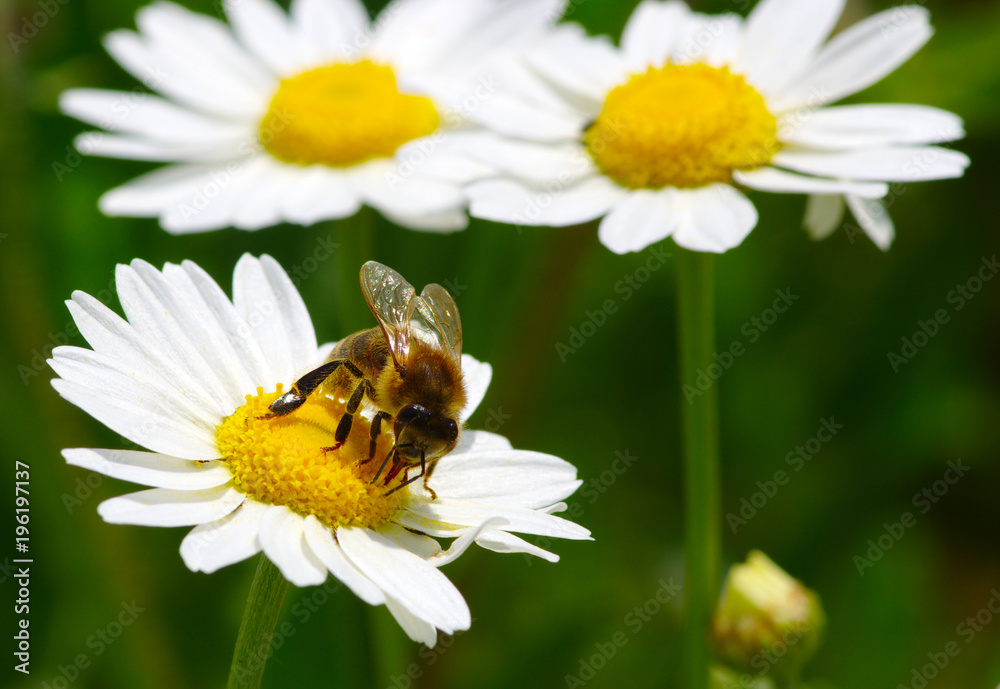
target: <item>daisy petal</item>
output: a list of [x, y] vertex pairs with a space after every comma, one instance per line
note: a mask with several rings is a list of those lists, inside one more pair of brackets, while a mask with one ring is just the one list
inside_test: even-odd
[[233, 224], [238, 214], [249, 200], [270, 187], [278, 163], [271, 156], [258, 154], [231, 160], [220, 174], [214, 174], [203, 180], [195, 187], [189, 189], [160, 215], [160, 225], [169, 232], [179, 234], [219, 229]]
[[209, 79], [207, 75], [191, 70], [185, 59], [169, 50], [158, 50], [136, 33], [124, 30], [117, 30], [105, 36], [103, 44], [108, 53], [123, 67], [148, 87], [179, 103], [203, 112], [237, 120], [248, 119], [248, 112], [257, 115], [261, 105], [260, 98], [228, 87], [236, 82]]
[[156, 52], [174, 61], [167, 74], [169, 78], [197, 83], [223, 96], [232, 97], [231, 90], [238, 88], [240, 97], [237, 102], [249, 105], [269, 97], [274, 87], [273, 76], [238, 44], [230, 26], [214, 17], [194, 12], [172, 2], [158, 1], [144, 7], [137, 12], [137, 24]]
[[458, 453], [473, 453], [491, 451], [512, 450], [512, 446], [509, 440], [502, 436], [490, 432], [479, 430], [466, 430], [460, 437], [457, 447], [448, 456], [452, 456]]
[[846, 194], [845, 199], [847, 203], [862, 229], [881, 250], [886, 251], [890, 248], [895, 236], [895, 229], [891, 218], [883, 203], [878, 200], [868, 199]]
[[119, 298], [127, 318], [138, 334], [148, 342], [156, 342], [165, 355], [183, 366], [197, 382], [197, 389], [212, 403], [212, 424], [216, 425], [242, 402], [242, 396], [227, 388], [215, 372], [213, 356], [202, 353], [211, 348], [211, 342], [203, 340], [207, 333], [199, 324], [195, 323], [189, 306], [155, 268], [142, 260], [134, 260], [130, 266], [119, 265], [116, 270], [116, 284]]
[[900, 146], [896, 147], [842, 152], [820, 152], [785, 150], [776, 154], [771, 161], [774, 165], [809, 174], [839, 178], [867, 180], [911, 182], [956, 178], [962, 176], [970, 161], [965, 154], [948, 149], [928, 146]]
[[159, 142], [127, 136], [118, 136], [102, 132], [86, 132], [74, 138], [74, 147], [85, 155], [157, 162], [218, 162], [227, 160], [237, 155], [239, 146], [246, 140], [245, 133], [237, 132], [226, 139], [213, 140], [209, 143], [200, 143], [194, 142], [181, 144]]
[[[245, 392], [255, 389], [257, 380], [248, 364], [253, 359], [247, 347], [240, 345], [238, 333], [233, 327], [235, 320], [235, 311], [223, 294], [221, 302], [216, 299], [221, 293], [216, 284], [216, 291], [202, 292], [205, 280], [215, 284], [207, 275], [190, 261], [183, 266], [166, 263], [162, 273], [163, 280], [172, 287], [178, 298], [175, 308], [184, 315], [179, 320], [194, 342], [203, 343], [198, 351], [220, 384], [229, 405], [233, 410], [245, 402]], [[152, 271], [152, 267], [147, 265], [143, 270]]]
[[82, 384], [56, 378], [51, 382], [59, 395], [128, 440], [154, 451], [186, 459], [197, 460], [217, 459], [220, 455], [212, 434], [178, 418], [174, 413], [152, 408], [148, 399], [141, 397], [123, 397], [99, 393], [93, 388], [94, 383]]
[[254, 192], [236, 209], [231, 221], [233, 227], [241, 230], [254, 231], [280, 223], [285, 219], [280, 211], [284, 205], [288, 192], [294, 188], [302, 178], [301, 168], [261, 156], [262, 162], [266, 161], [265, 165], [267, 169], [264, 183], [257, 185]]
[[301, 587], [323, 584], [327, 577], [327, 571], [314, 553], [307, 545], [304, 534], [304, 519], [284, 506], [269, 506], [261, 517], [258, 537], [260, 545], [265, 555], [281, 570], [282, 574], [289, 582]]
[[129, 362], [102, 353], [75, 347], [58, 347], [53, 352], [53, 357], [49, 362], [51, 368], [67, 383], [91, 389], [91, 396], [96, 400], [114, 401], [118, 397], [125, 403], [147, 408], [152, 416], [158, 415], [175, 419], [181, 424], [189, 426], [191, 435], [207, 442], [217, 425], [222, 420], [222, 415], [186, 399], [182, 392], [172, 387], [157, 371], [148, 369], [134, 369]]
[[391, 597], [387, 597], [385, 602], [390, 613], [411, 640], [425, 644], [428, 648], [432, 648], [436, 645], [437, 635], [437, 629], [431, 624], [411, 613], [400, 603]]
[[603, 37], [594, 38], [568, 27], [554, 33], [541, 47], [526, 56], [537, 72], [557, 86], [590, 104], [595, 114], [599, 111], [608, 91], [626, 80], [630, 72], [626, 59]]
[[105, 193], [99, 200], [99, 208], [105, 215], [113, 217], [120, 216], [155, 217], [163, 213], [165, 209], [192, 195], [198, 189], [211, 181], [213, 175], [220, 177], [225, 173], [225, 165], [203, 163], [199, 164], [179, 164], [162, 167], [140, 176]]
[[337, 542], [332, 531], [317, 520], [315, 516], [309, 514], [304, 523], [304, 531], [307, 545], [333, 576], [343, 583], [356, 595], [365, 602], [371, 605], [380, 605], [385, 603], [385, 594], [350, 562]]
[[237, 141], [257, 135], [252, 126], [242, 123], [228, 122], [206, 116], [178, 106], [164, 99], [152, 95], [96, 89], [80, 88], [63, 92], [59, 99], [60, 109], [66, 114], [103, 129], [137, 135], [148, 139], [179, 144], [195, 144], [216, 146], [220, 139]]
[[134, 385], [148, 386], [161, 392], [175, 403], [171, 406], [184, 408], [180, 418], [193, 421], [207, 429], [216, 426], [223, 416], [231, 413], [232, 409], [219, 406], [209, 398], [191, 375], [186, 362], [175, 358], [155, 341], [151, 341], [130, 324], [93, 297], [82, 292], [75, 292], [67, 305], [76, 325], [93, 349], [94, 353], [82, 353], [73, 348], [59, 349], [58, 352], [69, 353], [80, 363], [86, 365], [87, 361], [135, 378]]
[[506, 0], [502, 3], [489, 0], [396, 0], [385, 9], [376, 22], [377, 28], [369, 52], [374, 58], [399, 65], [408, 72], [428, 72], [445, 70], [481, 74], [484, 67], [507, 51], [536, 42], [563, 12], [566, 0]]
[[468, 532], [473, 527], [466, 527], [435, 520], [403, 510], [397, 513], [393, 518], [394, 522], [406, 528], [437, 538], [445, 538], [452, 539], [457, 538]]
[[281, 196], [280, 215], [289, 221], [307, 226], [326, 219], [338, 219], [352, 216], [361, 209], [361, 200], [351, 187], [345, 174], [341, 171], [321, 165], [315, 165], [296, 173], [294, 183], [284, 188]]
[[732, 67], [743, 44], [744, 26], [743, 18], [733, 13], [725, 13], [717, 15], [706, 15], [698, 13], [690, 13], [685, 21], [682, 32], [676, 43], [671, 56], [672, 61], [678, 64], [704, 63], [714, 67]]
[[500, 553], [523, 553], [533, 555], [553, 563], [558, 562], [560, 558], [558, 555], [534, 545], [515, 535], [499, 530], [493, 530], [479, 536], [476, 540], [477, 544], [488, 550]]
[[590, 221], [607, 213], [614, 205], [627, 196], [629, 192], [603, 176], [594, 176], [583, 180], [552, 196], [548, 207], [541, 208], [541, 215], [535, 222], [550, 226], [559, 227], [575, 225]]
[[590, 116], [560, 107], [541, 107], [537, 104], [526, 101], [510, 93], [499, 91], [483, 101], [482, 106], [469, 114], [471, 119], [498, 133], [538, 141], [571, 140], [579, 136], [591, 119]]
[[261, 549], [257, 538], [260, 526], [260, 520], [268, 506], [249, 499], [243, 502], [238, 508], [220, 520], [199, 525], [185, 536], [180, 547], [180, 554], [185, 564], [191, 571], [209, 574], [229, 565], [245, 560], [257, 554]]
[[629, 61], [629, 65], [633, 70], [641, 71], [649, 67], [660, 68], [671, 55], [680, 40], [684, 23], [691, 13], [686, 4], [674, 1], [664, 3], [657, 0], [644, 0], [633, 12], [622, 34], [621, 47]]
[[381, 534], [363, 528], [339, 528], [338, 539], [348, 558], [392, 599], [398, 601], [406, 610], [447, 633], [467, 629], [471, 623], [471, 616], [467, 604], [453, 584], [436, 568]]
[[432, 213], [418, 214], [399, 213], [382, 210], [382, 215], [397, 226], [417, 230], [442, 233], [449, 233], [463, 230], [468, 226], [469, 220], [465, 209], [455, 209]]
[[467, 402], [460, 415], [460, 423], [464, 424], [473, 413], [477, 410], [485, 396], [493, 375], [493, 370], [490, 364], [478, 361], [470, 355], [464, 353], [461, 359], [463, 380], [465, 387]]
[[843, 220], [845, 205], [842, 195], [811, 195], [808, 200], [806, 213], [803, 223], [811, 238], [815, 240], [825, 239], [833, 233]]
[[601, 216], [629, 194], [627, 190], [616, 185], [605, 176], [592, 176], [564, 189], [547, 190], [539, 188], [532, 188], [513, 180], [500, 179], [488, 180], [470, 185], [468, 189], [471, 200], [471, 214], [476, 217], [523, 226], [547, 225], [552, 226], [568, 226], [589, 221]]
[[[200, 296], [183, 270], [176, 266], [168, 266], [163, 274], [145, 261], [135, 260], [130, 264], [130, 270], [119, 268], [118, 289], [123, 305], [138, 330], [150, 341], [161, 341], [161, 337], [171, 339], [173, 352], [178, 360], [183, 362], [206, 395], [210, 394], [220, 414], [225, 416], [244, 402], [245, 391], [253, 389], [253, 381], [241, 365], [232, 358], [223, 355], [229, 342], [227, 337], [201, 302]], [[170, 315], [159, 319], [139, 319], [139, 311], [161, 312]], [[127, 307], [135, 299], [145, 300], [146, 309]], [[166, 274], [168, 270], [173, 279], [168, 279]]]
[[872, 147], [880, 148], [894, 144], [923, 144], [940, 143], [961, 139], [965, 134], [962, 119], [950, 112], [927, 106], [904, 104], [861, 104], [818, 109], [805, 114], [795, 113], [782, 122], [779, 137], [783, 143], [810, 148], [838, 150]]
[[406, 175], [401, 173], [392, 162], [378, 161], [354, 168], [349, 179], [365, 201], [383, 213], [410, 216], [439, 213], [465, 207], [465, 197], [458, 185], [435, 179], [419, 173]]
[[737, 67], [761, 92], [770, 93], [782, 86], [793, 76], [804, 69], [833, 29], [844, 8], [845, 0], [814, 0], [808, 3], [797, 0], [762, 0], [749, 15], [746, 21], [742, 51], [737, 59]]
[[270, 367], [270, 380], [266, 383], [279, 382], [290, 383], [317, 363], [313, 360], [317, 347], [315, 332], [305, 306], [293, 283], [273, 258], [264, 255], [259, 260], [245, 254], [237, 264], [234, 279], [234, 305], [249, 334], [256, 339]]
[[291, 28], [288, 17], [280, 7], [271, 0], [239, 0], [239, 2], [229, 2], [224, 4], [226, 15], [243, 45], [279, 76], [292, 76], [310, 62]]
[[81, 467], [117, 479], [157, 488], [187, 490], [198, 490], [217, 487], [228, 483], [231, 478], [229, 470], [224, 463], [218, 461], [196, 462], [151, 452], [80, 448], [63, 450], [62, 454], [68, 464]]
[[692, 190], [685, 190], [678, 194], [678, 205], [682, 207], [680, 223], [673, 235], [674, 241], [680, 246], [691, 250], [721, 253], [739, 245], [757, 224], [758, 214], [752, 203], [740, 192], [727, 184], [715, 184]]
[[377, 532], [399, 547], [416, 555], [427, 561], [442, 553], [441, 545], [429, 536], [409, 530], [397, 524], [391, 522], [378, 526]]
[[430, 150], [425, 139], [416, 139], [400, 147], [396, 152], [397, 170], [419, 170], [420, 174], [443, 182], [461, 185], [489, 177], [494, 172], [491, 168], [469, 156], [466, 149], [466, 143], [476, 136], [460, 136], [458, 132], [443, 133], [436, 148]]
[[482, 533], [507, 526], [506, 520], [499, 518], [492, 518], [487, 520], [474, 529], [469, 529], [461, 536], [454, 540], [447, 550], [439, 553], [428, 559], [435, 567], [440, 567], [453, 561], [463, 554], [467, 549]]
[[315, 62], [332, 62], [339, 58], [353, 58], [363, 46], [369, 30], [370, 21], [367, 10], [359, 0], [293, 0], [291, 7], [291, 15], [294, 21], [295, 29], [300, 39], [313, 47], [312, 57]]
[[578, 143], [566, 143], [558, 145], [516, 141], [487, 135], [466, 138], [464, 149], [465, 153], [502, 172], [531, 183], [542, 184], [548, 182], [566, 185], [594, 173], [593, 160], [583, 151]]
[[868, 198], [883, 198], [889, 191], [888, 185], [883, 183], [859, 182], [818, 178], [805, 176], [770, 167], [766, 167], [750, 172], [734, 171], [733, 178], [736, 182], [753, 189], [775, 193], [852, 194]]
[[230, 484], [214, 488], [192, 491], [155, 488], [109, 499], [98, 505], [98, 513], [107, 523], [163, 527], [192, 526], [219, 520], [232, 512], [244, 502], [245, 496]]
[[502, 450], [473, 453], [450, 454], [440, 462], [433, 476], [433, 488], [441, 498], [502, 503], [508, 505], [537, 509], [558, 502], [575, 492], [582, 482], [577, 480], [574, 466], [555, 456], [534, 452], [514, 450]]
[[814, 107], [837, 101], [844, 97], [858, 92], [879, 81], [904, 63], [929, 40], [933, 33], [927, 9], [913, 5], [893, 8], [863, 20], [834, 37], [818, 55], [802, 76], [786, 91], [774, 97], [769, 104], [773, 112], [783, 112], [802, 107]]
[[484, 0], [465, 0], [459, 3], [448, 0], [394, 0], [382, 12], [375, 21], [376, 30], [367, 53], [377, 60], [405, 66], [408, 71], [418, 71], [432, 69], [441, 55], [445, 55], [458, 40], [475, 25], [478, 18], [488, 11], [490, 3]]
[[281, 308], [281, 325], [285, 330], [290, 341], [292, 358], [299, 366], [310, 367], [317, 363], [312, 358], [318, 346], [314, 328], [306, 306], [294, 284], [291, 279], [277, 261], [269, 255], [264, 254], [257, 260]]
[[[564, 14], [567, 0], [505, 0], [483, 4], [483, 9], [476, 14], [474, 23], [458, 33], [455, 42], [446, 46], [444, 42], [436, 44], [437, 58], [433, 67], [439, 70], [454, 69], [457, 64], [466, 72], [479, 74], [484, 68], [500, 59], [497, 55], [516, 54], [521, 47], [534, 45], [546, 36], [552, 24]], [[451, 2], [452, 7], [459, 4], [476, 4], [466, 0], [459, 3]], [[451, 14], [456, 14], [453, 8]]]
[[[216, 282], [199, 266], [191, 261], [184, 261], [182, 267], [194, 288], [202, 299], [209, 316], [225, 334], [234, 352], [233, 358], [241, 363], [247, 374], [250, 387], [240, 384], [234, 387], [240, 391], [252, 390], [255, 381], [268, 380], [269, 366], [254, 338], [250, 337], [245, 323], [241, 319], [234, 306]], [[233, 375], [239, 376], [238, 372]]]
[[525, 508], [503, 504], [455, 500], [440, 498], [434, 501], [413, 500], [406, 508], [410, 513], [430, 519], [464, 526], [475, 527], [488, 519], [497, 517], [505, 519], [510, 523], [506, 530], [551, 537], [578, 540], [590, 540], [590, 532], [576, 524], [554, 516]]
[[602, 244], [617, 254], [640, 251], [672, 234], [678, 225], [680, 217], [678, 210], [677, 192], [673, 189], [668, 188], [661, 190], [636, 190], [615, 206], [602, 221], [599, 230], [599, 238]]

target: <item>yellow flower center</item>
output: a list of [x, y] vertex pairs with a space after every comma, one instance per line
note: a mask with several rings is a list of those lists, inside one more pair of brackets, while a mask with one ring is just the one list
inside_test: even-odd
[[347, 442], [337, 451], [325, 450], [335, 445], [334, 432], [344, 412], [345, 400], [314, 393], [297, 411], [281, 417], [265, 418], [269, 406], [281, 393], [281, 384], [275, 393], [266, 393], [259, 387], [256, 396], [246, 395], [246, 403], [220, 425], [217, 436], [218, 447], [233, 476], [236, 487], [250, 497], [265, 504], [283, 505], [303, 516], [314, 515], [327, 526], [374, 526], [387, 521], [399, 510], [405, 491], [388, 495], [382, 480], [371, 486], [375, 472], [393, 446], [392, 424], [383, 424], [374, 461], [360, 464], [368, 458], [370, 425], [359, 413], [354, 416], [354, 426]]
[[633, 76], [629, 81], [609, 92], [598, 119], [585, 131], [584, 143], [600, 170], [620, 185], [630, 189], [674, 187], [691, 188], [718, 182], [729, 182], [735, 170], [749, 171], [765, 165], [778, 150], [776, 118], [769, 112], [762, 96], [740, 76], [730, 73], [727, 68], [715, 68], [703, 64], [681, 65], [668, 64]]
[[434, 104], [427, 98], [399, 93], [394, 72], [390, 67], [366, 61], [348, 64], [335, 64], [315, 69], [282, 81], [260, 126], [259, 136], [264, 148], [275, 157], [285, 162], [303, 165], [322, 164], [334, 167], [347, 167], [378, 157], [390, 157], [406, 142], [432, 134], [439, 127], [440, 119]]

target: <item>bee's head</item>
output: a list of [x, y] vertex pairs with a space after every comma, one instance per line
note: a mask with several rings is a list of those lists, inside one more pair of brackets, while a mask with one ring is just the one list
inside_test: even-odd
[[394, 426], [397, 450], [404, 460], [413, 464], [419, 463], [422, 457], [427, 462], [449, 453], [457, 444], [459, 429], [455, 420], [432, 412], [417, 404], [409, 404], [401, 409], [396, 416]]

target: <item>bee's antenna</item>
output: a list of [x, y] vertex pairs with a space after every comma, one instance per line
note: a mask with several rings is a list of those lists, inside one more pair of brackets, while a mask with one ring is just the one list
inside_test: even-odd
[[396, 455], [397, 451], [395, 445], [392, 450], [388, 453], [387, 453], [386, 457], [373, 478], [370, 482], [370, 485], [375, 483], [379, 478], [386, 466], [390, 459]]

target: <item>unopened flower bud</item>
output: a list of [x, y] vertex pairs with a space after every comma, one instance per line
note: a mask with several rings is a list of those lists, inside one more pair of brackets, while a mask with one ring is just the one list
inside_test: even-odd
[[813, 654], [820, 644], [826, 618], [818, 597], [801, 583], [790, 576], [760, 551], [749, 553], [746, 564], [735, 565], [730, 569], [713, 622], [713, 635], [719, 658], [735, 667], [756, 675], [769, 675], [781, 679], [795, 679], [802, 666]]

